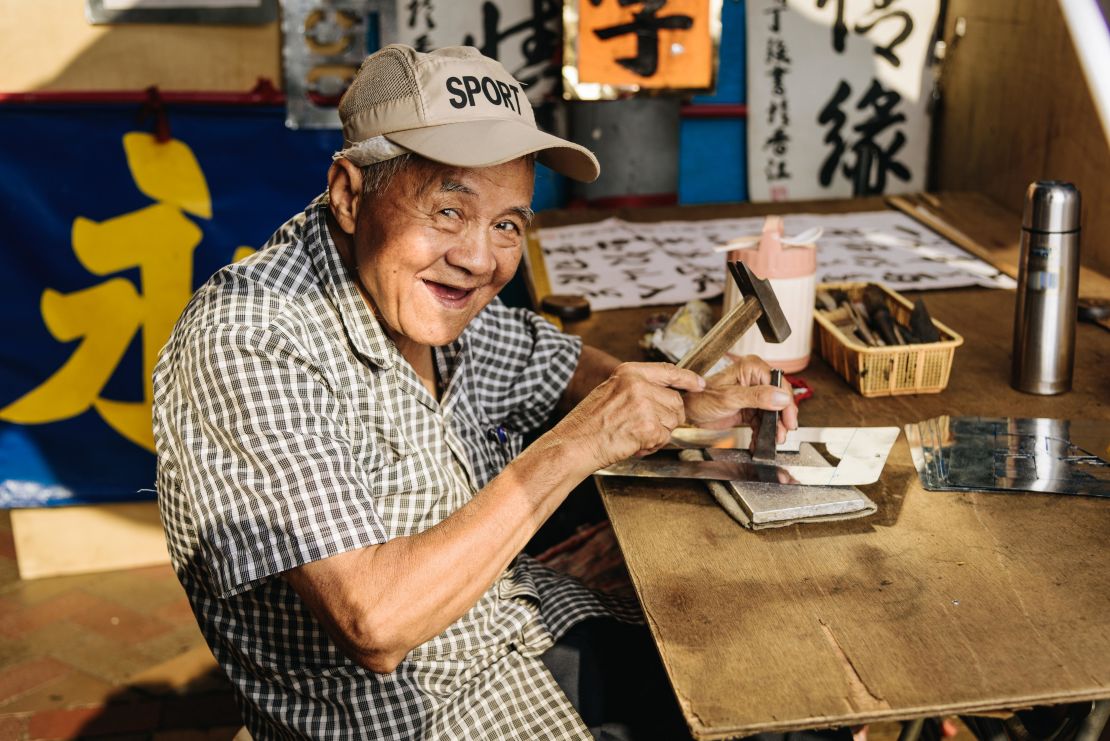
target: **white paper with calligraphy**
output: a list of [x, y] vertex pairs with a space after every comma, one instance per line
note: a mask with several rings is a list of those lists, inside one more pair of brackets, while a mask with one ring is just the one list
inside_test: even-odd
[[[610, 219], [590, 224], [539, 229], [540, 244], [552, 292], [586, 295], [594, 310], [681, 303], [697, 298], [707, 299], [721, 294], [725, 277], [725, 254], [713, 250], [733, 238], [761, 233], [763, 217], [712, 220], [639, 223]], [[818, 242], [818, 282], [882, 282], [897, 290], [920, 290], [974, 286], [1014, 288], [1014, 280], [906, 216], [894, 211], [827, 215], [802, 214], [785, 216], [786, 234], [796, 234], [815, 226], [825, 230]]]
[[812, 199], [924, 191], [930, 126], [927, 105], [933, 82], [930, 52], [939, 9], [939, 0], [747, 0], [749, 193], [752, 201]]
[[396, 0], [396, 38], [389, 40], [410, 45], [423, 52], [447, 46], [466, 45], [478, 47], [485, 55], [499, 60], [515, 78], [524, 84], [529, 100], [536, 106], [552, 92], [561, 72], [556, 62], [562, 45], [561, 26], [562, 2], [557, 0]]

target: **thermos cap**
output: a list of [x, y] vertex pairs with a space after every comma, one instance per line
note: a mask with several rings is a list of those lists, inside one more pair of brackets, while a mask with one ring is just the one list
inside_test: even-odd
[[781, 216], [768, 216], [765, 220], [760, 241], [755, 247], [732, 250], [728, 252], [728, 261], [743, 261], [756, 276], [762, 279], [786, 279], [814, 275], [817, 267], [816, 252], [816, 244], [786, 246], [781, 243], [785, 225]]
[[1073, 184], [1062, 181], [1036, 181], [1028, 187], [1025, 199], [1022, 224], [1023, 229], [1040, 232], [1072, 232], [1080, 229], [1080, 193]]

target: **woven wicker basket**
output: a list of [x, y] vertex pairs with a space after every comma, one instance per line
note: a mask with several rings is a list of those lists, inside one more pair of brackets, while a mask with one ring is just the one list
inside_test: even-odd
[[[836, 326], [837, 314], [847, 310], [839, 308], [833, 312], [815, 311], [819, 353], [851, 385], [865, 397], [935, 393], [942, 391], [947, 385], [955, 351], [963, 342], [963, 338], [939, 321], [932, 320], [941, 337], [940, 342], [880, 347], [870, 347], [862, 343], [853, 335], [847, 335]], [[893, 320], [907, 326], [914, 305], [906, 298], [880, 284], [876, 284], [884, 291]], [[861, 301], [867, 283], [827, 283], [818, 285], [818, 290], [841, 289], [854, 301]]]

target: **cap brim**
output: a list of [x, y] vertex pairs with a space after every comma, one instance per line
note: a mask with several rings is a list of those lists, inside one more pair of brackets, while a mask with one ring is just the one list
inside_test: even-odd
[[586, 148], [546, 133], [523, 123], [503, 120], [479, 120], [430, 126], [384, 134], [387, 139], [428, 159], [457, 167], [485, 167], [501, 164], [535, 152], [539, 162], [564, 175], [583, 182], [591, 182], [597, 179], [600, 169], [597, 158]]

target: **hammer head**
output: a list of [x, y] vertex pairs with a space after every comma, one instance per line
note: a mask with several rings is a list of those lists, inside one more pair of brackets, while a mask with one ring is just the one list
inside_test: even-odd
[[747, 265], [741, 261], [729, 261], [728, 267], [743, 297], [755, 297], [762, 310], [757, 323], [764, 339], [771, 343], [781, 343], [791, 335], [791, 329], [777, 298], [769, 282], [755, 276]]

